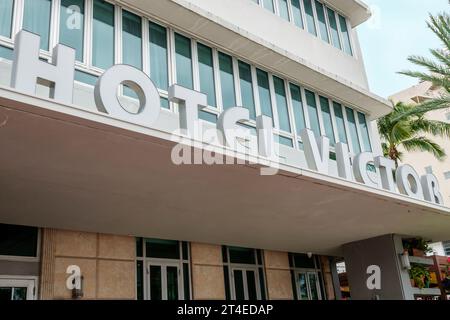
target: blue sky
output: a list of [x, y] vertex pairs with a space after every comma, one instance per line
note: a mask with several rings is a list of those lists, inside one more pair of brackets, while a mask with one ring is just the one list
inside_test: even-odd
[[417, 83], [417, 80], [397, 74], [398, 71], [408, 69], [417, 70], [418, 68], [407, 61], [407, 57], [411, 55], [420, 55], [430, 57], [429, 48], [439, 48], [441, 45], [439, 41], [427, 27], [428, 12], [435, 13], [445, 11], [450, 12], [450, 6], [448, 0], [362, 0], [371, 7], [374, 14], [372, 18], [357, 28], [371, 91], [385, 98]]

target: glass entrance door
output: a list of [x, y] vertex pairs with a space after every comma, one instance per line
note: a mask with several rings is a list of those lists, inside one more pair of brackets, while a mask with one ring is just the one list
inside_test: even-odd
[[233, 281], [233, 295], [235, 300], [261, 300], [261, 294], [258, 279], [258, 270], [255, 268], [233, 268], [231, 269]]
[[34, 300], [35, 289], [35, 280], [9, 279], [0, 279], [0, 301], [19, 300]]
[[320, 286], [319, 281], [318, 274], [315, 272], [300, 271], [295, 274], [296, 279], [297, 293], [300, 300], [321, 300]]
[[178, 264], [166, 263], [148, 263], [148, 272], [149, 282], [148, 295], [150, 298], [150, 300], [184, 300], [183, 291], [181, 278], [180, 273], [180, 267]]

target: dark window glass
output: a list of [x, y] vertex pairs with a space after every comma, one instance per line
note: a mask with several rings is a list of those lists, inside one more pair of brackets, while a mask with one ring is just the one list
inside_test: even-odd
[[260, 265], [262, 265], [262, 255], [261, 250], [257, 249], [259, 250], [256, 250], [257, 256], [257, 263]]
[[96, 83], [98, 79], [99, 78], [95, 76], [78, 70], [76, 70], [75, 73], [75, 81], [81, 82], [88, 85], [95, 86]]
[[122, 15], [122, 39], [123, 63], [133, 66], [138, 69], [142, 69], [142, 21], [140, 17], [134, 14], [127, 11], [123, 10]]
[[239, 75], [240, 79], [241, 95], [243, 107], [249, 109], [250, 113], [250, 119], [256, 120], [255, 104], [253, 92], [252, 81], [251, 66], [243, 62], [239, 61], [238, 66], [239, 64]]
[[315, 20], [311, 0], [303, 0], [304, 8], [306, 16], [306, 19], [308, 32], [314, 35], [318, 35], [317, 34], [315, 23]]
[[278, 114], [279, 126], [280, 129], [287, 132], [291, 132], [290, 122], [287, 101], [285, 88], [285, 84], [283, 80], [277, 77], [273, 77], [275, 93], [276, 102]]
[[273, 118], [272, 111], [272, 105], [270, 92], [269, 85], [269, 81], [268, 74], [265, 72], [261, 70], [257, 69], [257, 79], [259, 95], [261, 109], [262, 115], [264, 115]]
[[145, 240], [146, 246], [146, 257], [154, 258], [175, 259], [180, 259], [180, 253], [179, 242], [177, 241], [167, 240], [147, 239]]
[[162, 300], [162, 277], [161, 266], [150, 266], [150, 299], [153, 300]]
[[254, 249], [243, 248], [237, 247], [229, 247], [230, 258], [230, 262], [233, 263], [250, 264], [254, 264], [256, 263], [255, 258], [255, 254]]
[[143, 245], [142, 238], [136, 238], [136, 256], [138, 257], [142, 257], [143, 255]]
[[0, 46], [0, 58], [3, 58], [8, 60], [12, 60], [13, 58], [13, 50], [11, 48], [3, 47], [5, 46]]
[[320, 104], [321, 108], [324, 127], [326, 135], [329, 138], [331, 146], [335, 146], [336, 140], [335, 142], [335, 137], [333, 127], [329, 101], [327, 98], [320, 96], [319, 101], [320, 99]]
[[219, 59], [220, 79], [221, 83], [222, 103], [225, 110], [231, 107], [236, 107], [235, 94], [234, 78], [232, 58], [230, 56], [223, 53], [219, 52]]
[[228, 262], [227, 246], [226, 248], [226, 246], [222, 246], [222, 255], [223, 261], [224, 263]]
[[313, 258], [309, 258], [306, 254], [294, 254], [294, 262], [295, 268], [315, 268], [314, 260]]
[[294, 300], [298, 300], [297, 290], [295, 280], [295, 274], [293, 270], [290, 271], [291, 275], [291, 283], [293, 292]]
[[0, 224], [0, 255], [10, 256], [31, 257], [37, 257], [38, 233], [38, 228], [12, 225]]
[[339, 142], [346, 143], [347, 143], [347, 136], [345, 128], [345, 124], [341, 105], [335, 102], [333, 102], [334, 111], [336, 120], [338, 134], [339, 136]]
[[248, 299], [251, 300], [257, 300], [257, 296], [256, 279], [255, 281], [256, 276], [255, 271], [249, 270], [247, 270], [246, 273], [247, 282], [248, 294]]
[[114, 7], [113, 5], [102, 0], [95, 0], [93, 10], [93, 29], [92, 52], [92, 62], [94, 66], [104, 69], [107, 69], [114, 64], [114, 46], [115, 42], [114, 35], [114, 29], [115, 25], [114, 18]]
[[177, 84], [185, 87], [193, 90], [192, 58], [191, 45], [191, 40], [179, 34], [175, 34], [175, 54], [176, 68]]
[[302, 100], [300, 87], [296, 86], [297, 85], [290, 84], [290, 89], [294, 114], [295, 124], [296, 122], [296, 128], [297, 134], [301, 135], [300, 134], [303, 129], [306, 128], [306, 124], [304, 116], [303, 104]]
[[168, 266], [166, 270], [167, 274], [167, 300], [172, 301], [177, 300], [179, 299], [178, 288], [178, 267], [172, 266]]
[[200, 110], [198, 114], [199, 115], [199, 119], [212, 123], [217, 123], [217, 115], [211, 113], [203, 110]]
[[183, 271], [184, 289], [184, 299], [186, 300], [190, 300], [190, 285], [189, 268], [189, 264], [185, 263], [183, 265]]
[[244, 285], [243, 278], [243, 274], [241, 270], [234, 270], [234, 274], [235, 292], [235, 296], [236, 300], [245, 300]]
[[318, 113], [315, 95], [314, 93], [308, 90], [305, 90], [306, 101], [308, 109], [308, 113], [310, 122], [311, 129], [314, 133], [316, 137], [317, 138], [321, 136], [320, 126], [319, 122]]
[[227, 266], [224, 266], [223, 269], [224, 274], [225, 288], [225, 292], [226, 300], [231, 300], [230, 288], [229, 275], [229, 270]]
[[301, 28], [304, 28], [303, 21], [303, 19], [301, 9], [301, 5], [299, 0], [291, 0], [291, 5], [294, 19], [295, 25]]
[[209, 106], [215, 107], [216, 105], [215, 81], [214, 77], [213, 54], [212, 49], [199, 43], [197, 44], [198, 56], [199, 69], [200, 87], [200, 91], [207, 95], [207, 102]]
[[144, 298], [143, 278], [143, 262], [141, 261], [137, 261], [136, 270], [137, 289], [137, 300], [143, 300]]
[[182, 258], [183, 260], [187, 260], [189, 259], [188, 252], [188, 243], [186, 242], [182, 242]]
[[349, 129], [352, 142], [353, 150], [354, 153], [357, 154], [361, 152], [361, 146], [360, 146], [358, 134], [356, 124], [356, 120], [354, 114], [354, 110], [350, 109], [351, 108], [346, 107], [346, 112], [348, 124]]
[[261, 298], [262, 300], [266, 300], [266, 290], [264, 277], [264, 273], [263, 268], [259, 268], [259, 280], [260, 284]]
[[316, 11], [318, 19], [320, 34], [322, 40], [329, 43], [329, 41], [328, 30], [325, 16], [324, 7], [320, 2], [316, 1], [315, 0], [316, 10]]
[[359, 112], [358, 113], [358, 120], [362, 137], [363, 144], [364, 148], [364, 152], [371, 152], [372, 150], [369, 134], [369, 130], [365, 115], [363, 113]]

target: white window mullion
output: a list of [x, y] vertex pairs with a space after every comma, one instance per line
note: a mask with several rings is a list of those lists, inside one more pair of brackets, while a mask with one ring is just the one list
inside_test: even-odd
[[337, 29], [341, 50], [344, 51], [345, 49], [343, 41], [343, 39], [341, 31], [339, 16], [336, 11], [333, 10], [335, 16]]
[[[354, 155], [355, 153], [353, 149], [353, 145], [352, 138], [350, 132], [346, 111], [344, 104], [341, 105], [342, 109], [343, 116], [345, 129], [346, 130], [347, 142], [349, 149], [351, 155]], [[352, 156], [351, 158], [353, 158]]]
[[49, 50], [51, 54], [53, 48], [59, 43], [59, 35], [60, 29], [59, 31], [60, 21], [61, 17], [60, 16], [61, 0], [54, 0], [52, 1], [51, 12], [50, 31], [49, 44]]
[[302, 102], [303, 107], [303, 111], [304, 115], [306, 129], [307, 128], [311, 130], [311, 124], [310, 120], [309, 115], [308, 105], [306, 97], [305, 90], [303, 87], [300, 87], [301, 93], [301, 97], [303, 104]]
[[252, 65], [250, 65], [252, 78], [252, 86], [254, 98], [255, 110], [256, 116], [258, 116], [262, 115], [262, 111], [260, 102], [259, 93], [258, 81], [257, 76], [256, 67]]
[[237, 58], [233, 57], [232, 56], [233, 75], [235, 92], [235, 96], [236, 106], [242, 107], [242, 100], [240, 84], [239, 71], [239, 67]]
[[315, 94], [314, 92], [317, 108], [317, 113], [319, 124], [320, 129], [321, 133], [321, 136], [326, 136], [326, 132], [323, 120], [323, 116], [321, 107], [321, 103], [319, 94], [315, 92]]
[[312, 9], [313, 13], [314, 20], [316, 31], [317, 37], [322, 40], [322, 38], [319, 23], [318, 19], [316, 6], [315, 4], [315, 0], [311, 0]]
[[190, 43], [191, 43], [192, 68], [193, 80], [193, 84], [194, 90], [201, 92], [200, 84], [199, 65], [198, 59], [197, 42], [197, 41], [192, 39], [191, 39]]
[[24, 5], [24, 0], [15, 0], [14, 2], [14, 6], [12, 28], [11, 36], [13, 41], [14, 41], [15, 37], [16, 34], [21, 30], [23, 25]]
[[288, 110], [289, 120], [290, 118], [291, 133], [293, 137], [294, 141], [293, 140], [294, 148], [294, 149], [298, 149], [298, 142], [297, 142], [299, 138], [297, 132], [294, 109], [293, 107], [291, 94], [290, 89], [290, 84], [288, 81], [284, 81], [285, 86], [286, 96]]
[[357, 131], [358, 139], [360, 147], [361, 152], [363, 152], [365, 149], [363, 141], [363, 137], [361, 131], [359, 119], [358, 115], [356, 110], [353, 109], [354, 119], [355, 117], [355, 123]]
[[269, 89], [271, 101], [273, 121], [275, 125], [274, 127], [279, 133], [281, 130], [279, 122], [278, 110], [277, 106], [276, 97], [273, 79], [273, 75], [272, 73], [268, 73], [269, 85]]
[[216, 101], [217, 109], [219, 112], [223, 111], [223, 103], [221, 86], [220, 75], [220, 69], [219, 58], [217, 49], [212, 49], [213, 59], [213, 64], [216, 93]]
[[118, 6], [114, 6], [115, 20], [115, 64], [120, 64], [123, 62], [122, 43], [122, 11], [120, 7]]
[[149, 24], [147, 19], [143, 18], [142, 19], [142, 69], [149, 77], [150, 75], [150, 53], [149, 34]]
[[83, 64], [87, 66], [92, 66], [92, 43], [93, 21], [93, 0], [85, 0], [85, 20], [84, 24], [85, 28], [84, 27], [83, 48], [84, 48], [83, 53]]
[[336, 119], [334, 109], [334, 105], [332, 100], [330, 99], [328, 99], [328, 102], [330, 106], [330, 112], [332, 124], [334, 136], [335, 136], [335, 140], [336, 142], [340, 142]]
[[[169, 58], [168, 62], [169, 66], [169, 86], [177, 83], [176, 74], [176, 63], [175, 42], [175, 34], [173, 30], [174, 29], [167, 29], [168, 39], [168, 46]], [[177, 112], [178, 112], [178, 106], [170, 101], [170, 107], [172, 111]]]

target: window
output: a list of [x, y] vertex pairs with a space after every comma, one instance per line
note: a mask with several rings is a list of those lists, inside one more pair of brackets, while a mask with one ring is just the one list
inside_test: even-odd
[[346, 131], [345, 127], [345, 123], [342, 110], [342, 105], [338, 104], [340, 103], [333, 102], [334, 113], [335, 115], [336, 123], [338, 134], [339, 142], [345, 143], [347, 144], [348, 143]]
[[432, 166], [428, 166], [426, 167], [425, 168], [425, 172], [428, 174], [432, 174], [433, 172]]
[[51, 0], [25, 0], [24, 6], [23, 29], [33, 33], [37, 34], [41, 37], [40, 48], [47, 51], [49, 50], [50, 27], [51, 15], [51, 7], [52, 3]]
[[371, 152], [372, 150], [369, 133], [369, 130], [368, 125], [366, 120], [366, 116], [362, 113], [361, 112], [357, 112], [358, 116], [358, 120], [360, 128], [361, 136], [364, 148], [364, 152]]
[[339, 15], [340, 28], [343, 40], [344, 50], [347, 54], [352, 55], [352, 50], [351, 45], [350, 36], [347, 25], [347, 21], [346, 20], [343, 16]]
[[208, 106], [216, 107], [216, 100], [215, 85], [213, 65], [213, 56], [212, 49], [206, 46], [199, 43], [197, 46], [198, 54], [199, 67], [200, 89], [201, 92], [207, 95]]
[[114, 36], [114, 6], [102, 0], [95, 0], [93, 8], [93, 29], [92, 52], [92, 62], [94, 66], [103, 69], [107, 69], [114, 64], [114, 43], [115, 45]]
[[359, 142], [355, 118], [353, 110], [347, 107], [345, 108], [346, 112], [349, 129], [352, 142], [353, 150], [353, 154], [357, 154], [361, 152], [361, 148]]
[[32, 227], [20, 226], [4, 224], [0, 224], [0, 256], [32, 257], [37, 257], [38, 245], [38, 228]]
[[149, 39], [150, 61], [150, 77], [155, 83], [158, 88], [164, 90], [168, 91], [168, 60], [167, 37], [167, 32], [166, 28], [154, 23], [150, 22], [149, 27]]
[[334, 11], [328, 8], [327, 9], [328, 15], [328, 19], [330, 24], [330, 28], [332, 43], [336, 48], [341, 49], [339, 34], [337, 23], [336, 16]]
[[273, 2], [273, 0], [260, 0], [262, 3], [264, 8], [274, 13], [275, 12]]
[[273, 77], [275, 93], [277, 108], [279, 124], [279, 129], [287, 132], [291, 132], [290, 122], [288, 109], [286, 96], [285, 85], [284, 81], [277, 77]]
[[142, 69], [142, 22], [140, 17], [134, 14], [124, 10], [122, 12], [122, 47], [123, 63], [127, 64], [139, 69]]
[[245, 248], [223, 246], [222, 251], [224, 266], [225, 286], [226, 296], [227, 300], [265, 300], [266, 298], [264, 273], [261, 250]]
[[329, 101], [326, 97], [320, 96], [320, 105], [322, 113], [323, 122], [326, 136], [329, 138], [331, 146], [335, 146], [336, 142], [333, 128], [331, 111], [330, 108]]
[[84, 37], [84, 0], [61, 0], [60, 16], [59, 41], [60, 43], [73, 48], [76, 50], [76, 60], [83, 61], [83, 53], [84, 47], [83, 43]]
[[228, 108], [236, 106], [235, 93], [234, 79], [233, 68], [233, 62], [230, 56], [223, 53], [219, 52], [219, 62], [220, 76], [221, 86], [222, 102], [224, 110], [228, 109]]
[[294, 22], [297, 27], [304, 28], [303, 19], [301, 8], [300, 0], [289, 0], [291, 1], [291, 5], [293, 17]]
[[241, 98], [243, 107], [249, 109], [250, 115], [250, 119], [256, 120], [255, 106], [253, 90], [252, 79], [251, 66], [243, 62], [239, 61], [238, 66], [239, 64], [239, 72], [240, 84]]
[[12, 60], [13, 58], [13, 50], [11, 48], [3, 47], [5, 46], [0, 46], [0, 58], [3, 58], [8, 60]]
[[295, 300], [321, 300], [324, 295], [320, 268], [316, 256], [309, 257], [305, 254], [289, 254], [289, 261], [291, 269], [291, 273], [292, 287]]
[[11, 38], [12, 25], [12, 19], [14, 4], [14, 0], [3, 0], [1, 1], [0, 2], [0, 35], [9, 38]]
[[282, 18], [288, 21], [290, 20], [289, 17], [288, 3], [287, 1], [289, 0], [278, 0], [279, 13]]
[[311, 0], [303, 0], [304, 8], [306, 16], [306, 21], [308, 32], [314, 35], [318, 35], [317, 34], [315, 23], [315, 20]]
[[185, 87], [193, 90], [193, 82], [192, 63], [191, 40], [179, 34], [175, 34], [175, 52], [176, 68], [177, 84]]
[[319, 25], [319, 28], [321, 39], [328, 43], [329, 43], [328, 29], [327, 26], [325, 14], [325, 8], [323, 4], [315, 0], [316, 12]]
[[269, 85], [269, 81], [268, 74], [265, 72], [259, 69], [256, 70], [257, 74], [257, 79], [259, 95], [262, 116], [263, 115], [273, 118], [272, 111], [272, 105], [270, 92]]
[[301, 88], [293, 84], [290, 84], [290, 90], [292, 102], [293, 111], [296, 127], [297, 134], [300, 135], [302, 130], [306, 128], [306, 124], [304, 116], [303, 104], [301, 94]]
[[149, 300], [190, 300], [190, 270], [189, 263], [190, 259], [189, 252], [189, 246], [187, 242], [174, 241], [170, 240], [148, 239], [136, 238], [136, 246], [137, 296], [138, 300], [146, 299]]
[[314, 93], [308, 90], [305, 90], [306, 101], [307, 105], [309, 118], [310, 122], [310, 128], [314, 133], [316, 137], [317, 138], [321, 136], [320, 126], [319, 122], [318, 113], [315, 95]]
[[35, 287], [36, 279], [27, 279], [24, 277], [19, 277], [16, 279], [12, 278], [0, 277], [0, 301], [13, 301], [34, 300], [36, 292]]

